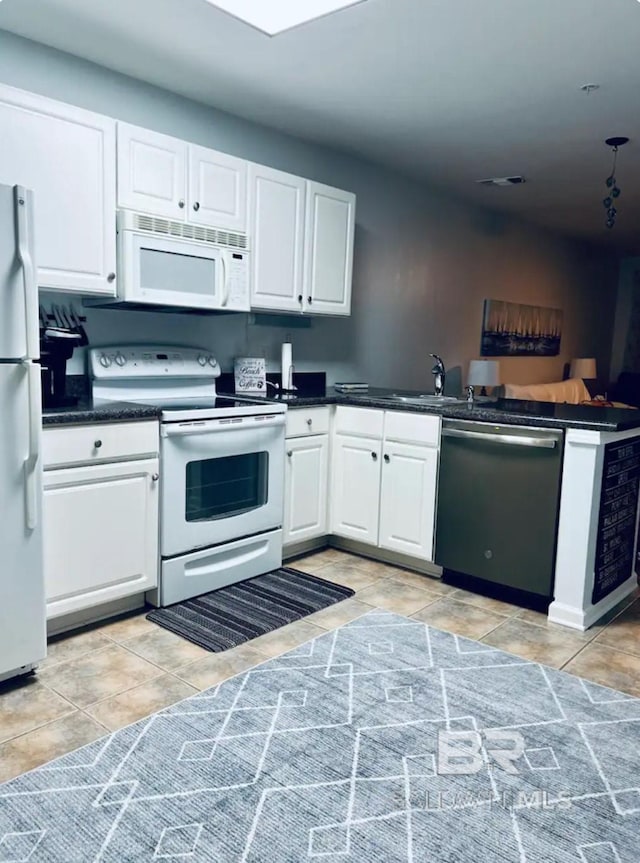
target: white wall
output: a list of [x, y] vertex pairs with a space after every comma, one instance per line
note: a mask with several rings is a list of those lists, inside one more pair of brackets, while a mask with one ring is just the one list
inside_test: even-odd
[[483, 298], [488, 297], [564, 308], [565, 322], [561, 357], [503, 360], [503, 378], [516, 383], [560, 379], [564, 363], [574, 356], [596, 356], [603, 371], [609, 365], [616, 287], [614, 261], [585, 244], [563, 240], [526, 224], [457, 202], [407, 178], [377, 166], [215, 110], [5, 32], [0, 32], [0, 81], [356, 192], [358, 198], [352, 317], [348, 320], [314, 319], [310, 329], [251, 325], [246, 315], [199, 318], [136, 312], [89, 310], [88, 331], [93, 344], [129, 339], [168, 340], [212, 347], [227, 370], [234, 355], [264, 355], [276, 369], [280, 342], [291, 336], [298, 370], [327, 369], [329, 380], [363, 378], [382, 386], [431, 387], [429, 352], [441, 353], [449, 368], [464, 366], [479, 353]]

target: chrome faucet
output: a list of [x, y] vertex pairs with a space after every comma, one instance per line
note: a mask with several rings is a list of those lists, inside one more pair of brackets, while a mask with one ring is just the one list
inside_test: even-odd
[[434, 376], [434, 394], [441, 397], [444, 393], [446, 374], [445, 367], [442, 359], [437, 354], [429, 354], [436, 361], [431, 371]]

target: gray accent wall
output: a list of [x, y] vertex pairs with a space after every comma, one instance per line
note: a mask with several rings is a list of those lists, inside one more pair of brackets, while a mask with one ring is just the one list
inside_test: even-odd
[[624, 258], [621, 263], [613, 338], [610, 376], [614, 381], [622, 371], [640, 372], [640, 258]]
[[[560, 380], [564, 365], [573, 356], [597, 356], [601, 376], [608, 373], [614, 320], [617, 271], [615, 258], [586, 243], [564, 239], [509, 217], [467, 205], [404, 175], [203, 105], [0, 30], [0, 82], [15, 86], [351, 191], [358, 196], [352, 315], [349, 319], [313, 319], [310, 327], [299, 327], [287, 317], [261, 324], [248, 315], [196, 316], [88, 309], [88, 332], [93, 345], [133, 339], [180, 342], [211, 348], [226, 370], [231, 368], [234, 355], [266, 355], [269, 368], [277, 369], [281, 341], [291, 340], [297, 370], [327, 370], [329, 380], [363, 379], [380, 386], [431, 389], [429, 352], [439, 353], [451, 371], [450, 388], [460, 387], [469, 361], [479, 355], [483, 299], [492, 298], [563, 308], [565, 324], [559, 358], [515, 358], [502, 361], [502, 380], [519, 383]], [[487, 189], [488, 202], [498, 195], [526, 193], [526, 188]], [[80, 356], [71, 369], [77, 372]]]

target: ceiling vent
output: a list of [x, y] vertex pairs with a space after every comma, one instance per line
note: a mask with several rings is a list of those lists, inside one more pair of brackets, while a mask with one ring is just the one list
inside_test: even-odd
[[507, 177], [496, 177], [478, 180], [476, 182], [481, 185], [488, 186], [496, 186], [503, 187], [524, 184], [526, 181], [524, 177], [520, 176], [511, 176]]

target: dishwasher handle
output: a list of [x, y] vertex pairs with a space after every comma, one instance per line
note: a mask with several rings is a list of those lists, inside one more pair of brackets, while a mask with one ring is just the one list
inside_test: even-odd
[[557, 440], [550, 438], [544, 437], [511, 435], [507, 433], [480, 432], [468, 430], [449, 428], [443, 428], [441, 433], [443, 437], [448, 437], [478, 440], [502, 444], [534, 448], [551, 449], [555, 449], [557, 445]]

